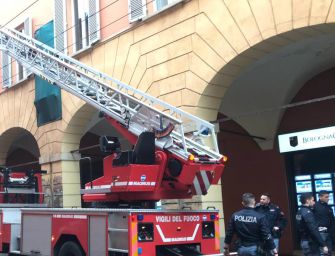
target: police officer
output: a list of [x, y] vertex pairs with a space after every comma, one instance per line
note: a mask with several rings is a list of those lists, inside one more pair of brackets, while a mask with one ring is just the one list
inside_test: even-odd
[[318, 229], [318, 225], [316, 221], [313, 213], [312, 208], [315, 204], [313, 195], [309, 193], [305, 193], [300, 195], [300, 201], [302, 205], [299, 209], [296, 216], [297, 226], [301, 241], [300, 244], [302, 249], [305, 256], [316, 256], [320, 254], [319, 246], [323, 254], [328, 254], [328, 248], [325, 242], [321, 236]]
[[284, 213], [280, 210], [279, 206], [276, 205], [271, 202], [270, 194], [266, 193], [262, 193], [260, 199], [260, 203], [257, 204], [255, 208], [256, 211], [265, 215], [275, 244], [278, 252], [279, 246], [279, 239], [281, 236], [282, 232], [286, 226], [287, 224], [287, 219], [285, 218]]
[[229, 255], [229, 246], [232, 241], [233, 235], [236, 234], [240, 241], [240, 246], [238, 250], [238, 255], [248, 256], [252, 256], [257, 255], [257, 250], [259, 245], [265, 243], [272, 251], [273, 255], [278, 255], [277, 251], [270, 232], [267, 225], [266, 220], [264, 215], [255, 211], [255, 196], [250, 193], [245, 193], [242, 197], [242, 202], [244, 209], [234, 213], [231, 218], [229, 224], [226, 234], [225, 241], [224, 245], [225, 255]]
[[325, 241], [329, 251], [330, 253], [332, 250], [332, 241], [335, 221], [333, 212], [332, 208], [328, 205], [329, 199], [329, 192], [322, 189], [319, 193], [319, 199], [314, 206], [314, 212], [315, 218], [318, 223], [319, 231], [321, 236], [324, 240]]

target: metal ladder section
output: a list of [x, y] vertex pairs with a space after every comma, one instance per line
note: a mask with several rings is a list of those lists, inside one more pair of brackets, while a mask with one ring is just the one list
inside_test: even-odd
[[[145, 93], [92, 68], [72, 58], [67, 56], [48, 46], [15, 30], [4, 28], [0, 28], [0, 49], [20, 63], [31, 72], [38, 76], [80, 98], [118, 121], [128, 127], [129, 131], [137, 136], [144, 131], [153, 130], [163, 131], [167, 127], [173, 127], [172, 131], [169, 135], [155, 140], [158, 148], [165, 149], [182, 158], [187, 159], [191, 153], [207, 159], [208, 162], [217, 162], [223, 156], [219, 153], [214, 125]], [[210, 148], [203, 143], [203, 136], [211, 137], [209, 141], [212, 146]]]

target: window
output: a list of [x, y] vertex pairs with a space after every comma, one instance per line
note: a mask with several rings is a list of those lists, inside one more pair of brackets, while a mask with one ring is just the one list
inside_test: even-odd
[[[19, 24], [15, 29], [22, 33], [27, 35], [30, 36], [32, 35], [32, 29], [31, 20], [30, 18], [26, 18], [23, 23]], [[27, 78], [28, 74], [26, 69], [16, 61], [15, 60], [16, 66], [16, 81], [17, 83]]]
[[[32, 23], [31, 18], [26, 18], [20, 25], [16, 27], [16, 29], [24, 34], [29, 35], [27, 36], [32, 37]], [[28, 70], [21, 65], [17, 62], [16, 61], [17, 66], [16, 64], [17, 81], [15, 82], [19, 82], [22, 80], [27, 78], [29, 74], [28, 75]]]
[[167, 6], [176, 2], [178, 2], [181, 0], [155, 0], [155, 4], [154, 5], [156, 9], [156, 11], [160, 11], [161, 10]]
[[55, 16], [54, 17], [54, 36], [55, 34], [54, 43], [55, 49], [61, 52], [66, 53], [67, 53], [67, 47], [66, 40], [67, 42], [66, 35], [67, 35], [66, 30], [66, 7], [65, 0], [55, 0], [54, 3]]
[[[2, 82], [4, 89], [13, 85], [13, 83], [18, 83], [27, 78], [29, 74], [27, 69], [25, 68], [21, 65], [15, 60], [11, 61], [13, 60], [7, 54], [3, 53], [2, 54]], [[32, 34], [32, 27], [31, 18], [26, 18], [25, 20], [14, 27], [17, 30], [29, 36], [33, 35]], [[12, 74], [12, 67], [15, 68], [14, 74]]]
[[76, 51], [89, 47], [100, 39], [100, 27], [99, 4], [99, 0], [73, 0], [74, 34], [75, 43], [74, 46]]
[[10, 87], [12, 83], [11, 61], [11, 57], [10, 57], [2, 51], [2, 84], [4, 88]]
[[134, 22], [139, 20], [146, 16], [147, 9], [146, 6], [146, 0], [129, 0], [129, 11], [128, 9], [129, 16], [129, 20], [130, 22]]

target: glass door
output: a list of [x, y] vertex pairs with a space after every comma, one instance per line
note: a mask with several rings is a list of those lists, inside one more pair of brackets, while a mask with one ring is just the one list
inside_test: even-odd
[[329, 192], [330, 199], [328, 204], [332, 207], [332, 208], [335, 213], [334, 196], [335, 178], [335, 174], [333, 173], [317, 173], [319, 174], [309, 175], [301, 175], [295, 176], [295, 189], [297, 200], [297, 204], [298, 208], [301, 204], [300, 201], [300, 197], [301, 193], [305, 193], [307, 192], [312, 193], [316, 201], [319, 200], [318, 194], [321, 190], [325, 190]]

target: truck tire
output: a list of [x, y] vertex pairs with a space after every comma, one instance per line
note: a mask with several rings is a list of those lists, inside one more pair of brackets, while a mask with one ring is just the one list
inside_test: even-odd
[[69, 242], [65, 242], [61, 247], [58, 256], [84, 256], [81, 249], [77, 243], [71, 241], [67, 241]]

